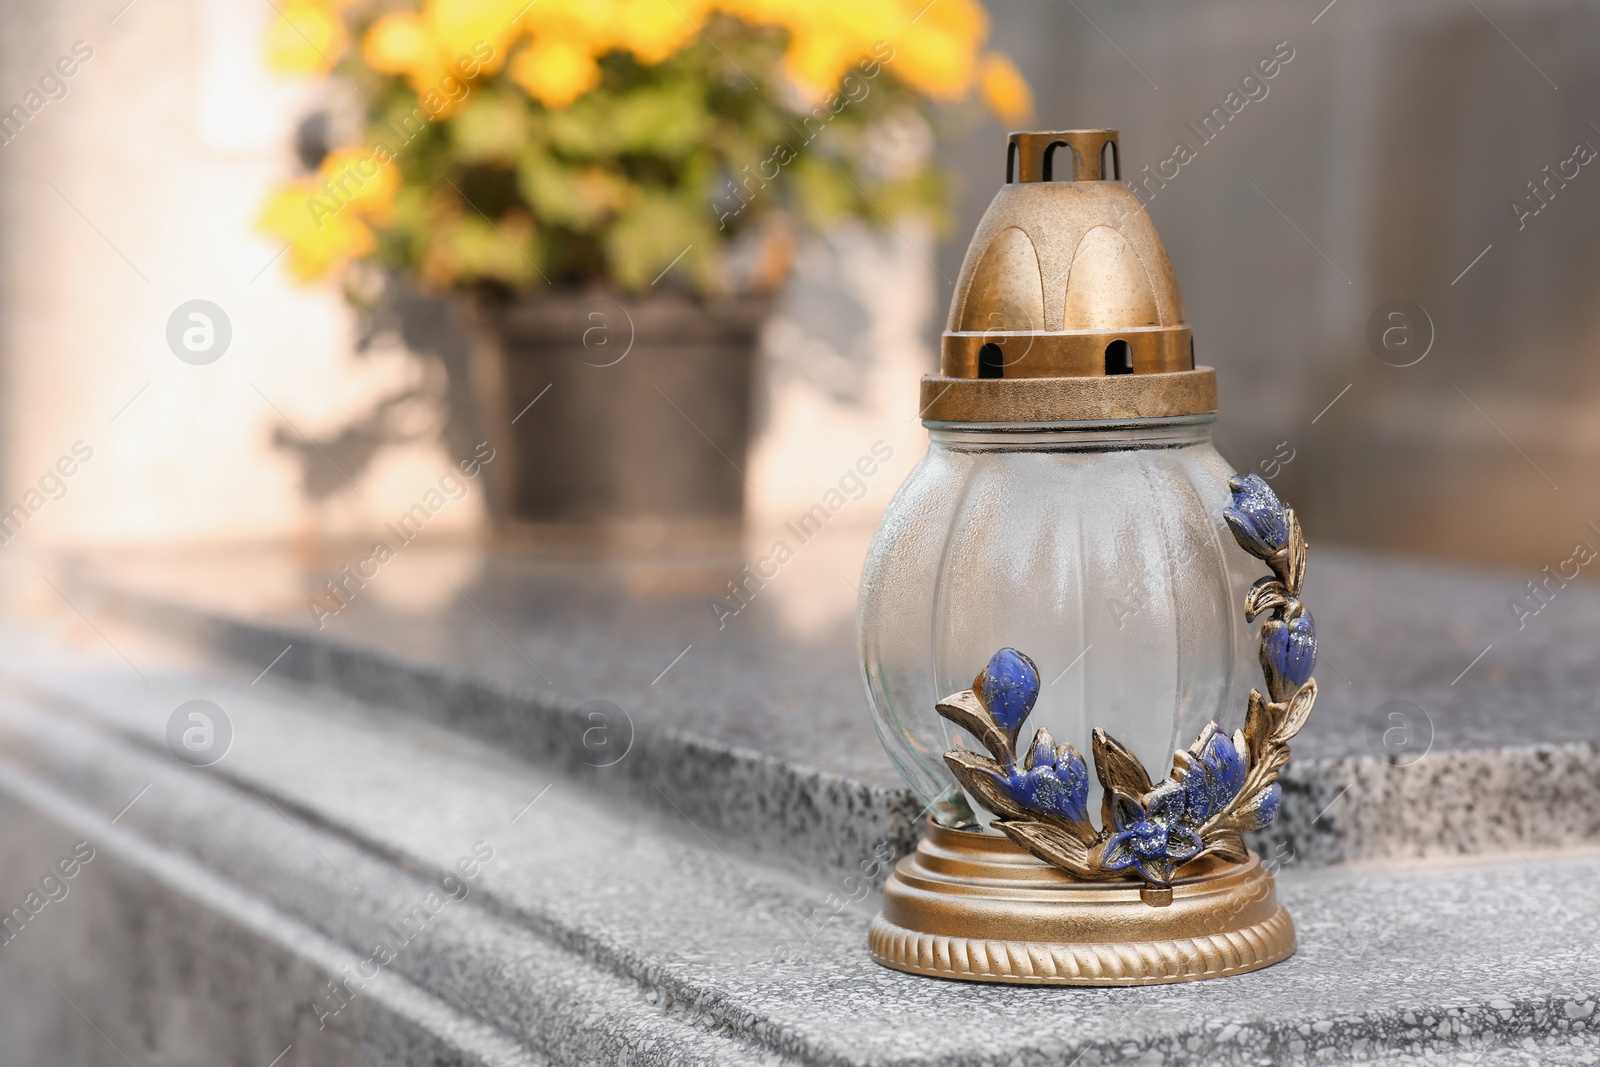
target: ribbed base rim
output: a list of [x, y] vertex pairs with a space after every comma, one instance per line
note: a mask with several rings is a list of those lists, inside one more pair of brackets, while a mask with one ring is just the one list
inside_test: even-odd
[[1268, 966], [1289, 957], [1296, 948], [1294, 926], [1286, 910], [1280, 906], [1270, 918], [1233, 931], [1177, 940], [1096, 944], [1074, 944], [994, 940], [919, 933], [903, 929], [878, 916], [868, 932], [871, 957], [885, 966], [917, 974], [970, 981], [1038, 985], [1121, 986], [1169, 984], [1244, 973]]
[[1159, 897], [1143, 892], [1139, 881], [1082, 882], [1039, 859], [1005, 836], [948, 829], [931, 823], [914, 852], [900, 859], [884, 886], [884, 907], [869, 933], [870, 954], [878, 963], [911, 973], [974, 981], [1049, 985], [1126, 986], [1175, 983], [1249, 972], [1282, 960], [1296, 949], [1293, 922], [1277, 901], [1272, 877], [1252, 852], [1242, 863], [1209, 858], [1192, 865]]

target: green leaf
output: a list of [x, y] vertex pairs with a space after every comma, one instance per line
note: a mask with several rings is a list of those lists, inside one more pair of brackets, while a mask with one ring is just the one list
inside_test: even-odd
[[[636, 290], [645, 288], [685, 250], [668, 277], [708, 293], [727, 283], [719, 268], [729, 242], [776, 212], [817, 229], [855, 218], [881, 228], [910, 210], [933, 214], [945, 195], [935, 166], [914, 174], [883, 172], [875, 122], [897, 108], [932, 118], [934, 103], [896, 77], [892, 65], [856, 79], [857, 91], [801, 107], [781, 89], [783, 60], [790, 43], [785, 31], [718, 13], [699, 37], [659, 64], [645, 65], [619, 49], [600, 57], [602, 83], [566, 108], [551, 110], [533, 101], [501, 70], [474, 80], [470, 96], [448, 117], [431, 118], [405, 78], [385, 75], [352, 61], [349, 72], [367, 103], [366, 145], [384, 145], [399, 158], [403, 185], [393, 221], [381, 230], [375, 259], [402, 271], [420, 272], [439, 285], [477, 277], [525, 285], [529, 257], [559, 285], [601, 282]], [[510, 233], [516, 249], [471, 211], [459, 215], [451, 184], [498, 223], [531, 215], [534, 229]], [[721, 230], [712, 205], [725, 206], [732, 185], [745, 204]]]
[[616, 132], [613, 116], [613, 98], [600, 93], [591, 93], [580, 98], [567, 108], [547, 113], [544, 121], [550, 147], [560, 154], [572, 159], [607, 159], [615, 156], [622, 143]]
[[467, 163], [486, 163], [513, 164], [528, 140], [529, 129], [526, 104], [514, 96], [485, 89], [472, 96], [448, 122], [452, 148], [457, 159]]
[[462, 280], [478, 279], [499, 281], [513, 287], [528, 286], [538, 277], [534, 264], [534, 246], [525, 221], [521, 228], [505, 224], [495, 226], [475, 214], [460, 218], [451, 236], [451, 247], [459, 263]]
[[643, 87], [616, 99], [612, 114], [618, 150], [623, 153], [656, 155], [669, 160], [679, 160], [697, 147], [709, 124], [703, 88], [686, 81], [679, 81], [671, 84]]
[[532, 208], [535, 218], [543, 225], [563, 226], [581, 232], [591, 231], [626, 202], [636, 198], [631, 185], [625, 178], [592, 165], [576, 166], [564, 163], [535, 146], [529, 146], [517, 160], [517, 189]]
[[606, 234], [603, 242], [612, 278], [622, 289], [635, 291], [648, 287], [669, 264], [697, 272], [708, 267], [715, 236], [708, 212], [699, 203], [654, 191], [647, 191], [618, 216]]
[[819, 228], [825, 227], [858, 213], [860, 205], [858, 195], [845, 168], [806, 154], [791, 164], [790, 172], [796, 199], [803, 218], [812, 225]]

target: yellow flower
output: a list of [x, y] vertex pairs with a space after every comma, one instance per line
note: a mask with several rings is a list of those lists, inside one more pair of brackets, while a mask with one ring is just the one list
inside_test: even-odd
[[409, 12], [385, 14], [367, 32], [362, 43], [362, 54], [368, 64], [379, 72], [398, 75], [404, 75], [432, 67], [434, 50], [425, 24], [420, 16]]
[[275, 190], [270, 196], [258, 221], [259, 231], [289, 242], [289, 265], [293, 274], [303, 282], [323, 277], [354, 259], [370, 253], [375, 246], [375, 236], [356, 211], [328, 211], [326, 200], [315, 179], [305, 179]]
[[973, 0], [940, 0], [926, 6], [904, 30], [887, 38], [896, 51], [891, 68], [907, 83], [934, 99], [950, 102], [964, 98], [971, 88], [976, 62], [976, 50], [987, 37], [987, 18], [983, 8]]
[[913, 20], [908, 28], [923, 29], [945, 34], [966, 43], [971, 50], [987, 39], [989, 26], [986, 10], [975, 0], [940, 0], [936, 3], [925, 4], [917, 0], [907, 0], [905, 11], [915, 9], [915, 13], [909, 15]]
[[394, 197], [401, 181], [397, 165], [379, 163], [379, 153], [353, 148], [336, 151], [327, 155], [315, 176], [290, 183], [272, 192], [257, 224], [260, 230], [290, 243], [289, 262], [293, 273], [304, 281], [324, 276], [354, 259], [369, 254], [375, 247], [375, 236], [369, 224], [385, 225], [392, 219]]
[[290, 0], [282, 6], [270, 24], [265, 42], [267, 63], [271, 69], [285, 74], [306, 75], [326, 72], [341, 58], [348, 44], [348, 35], [337, 4], [320, 3], [313, 0]]
[[599, 84], [601, 73], [593, 55], [586, 49], [569, 40], [541, 36], [514, 58], [509, 71], [510, 77], [533, 97], [548, 107], [559, 109], [568, 106], [576, 98]]
[[[711, 19], [734, 19], [784, 40], [785, 99], [811, 109], [835, 92], [857, 94], [857, 83], [841, 84], [857, 67], [880, 66], [895, 81], [933, 101], [953, 102], [976, 92], [988, 109], [1007, 122], [1022, 122], [1033, 106], [1027, 84], [1010, 60], [984, 49], [990, 27], [983, 0], [559, 0], [387, 0], [361, 4], [361, 11], [390, 9], [369, 26], [360, 42], [361, 60], [373, 71], [405, 79], [429, 122], [446, 119], [477, 89], [462, 84], [500, 72], [545, 108], [558, 112], [601, 85], [603, 57], [624, 52], [646, 66], [663, 63], [687, 47], [699, 47]], [[377, 229], [394, 225], [397, 196], [405, 220], [431, 191], [411, 184], [402, 191], [400, 168], [385, 149], [350, 148], [331, 153], [314, 176], [288, 183], [270, 194], [258, 228], [290, 244], [289, 266], [302, 279], [324, 276], [377, 249]], [[519, 284], [530, 277], [526, 258], [541, 255], [531, 221], [502, 216], [499, 231], [464, 211], [453, 190], [432, 188], [418, 268], [423, 279], [442, 286], [481, 276]], [[652, 214], [629, 201], [631, 184], [601, 168], [577, 171], [560, 191], [574, 217], [600, 229], [612, 256], [632, 248], [637, 270], [653, 274], [656, 255], [671, 253], [655, 231], [678, 217], [664, 200]], [[359, 0], [273, 0], [278, 10], [265, 39], [270, 64], [280, 72], [327, 73], [351, 45], [344, 15]], [[588, 122], [569, 112], [567, 122]]]
[[[523, 21], [523, 29], [532, 36], [561, 36], [589, 41], [599, 41], [611, 32], [616, 16], [616, 0], [538, 0]], [[448, 2], [448, 0], [434, 0], [434, 2]]]
[[[536, 0], [423, 0], [418, 11], [386, 14], [371, 27], [363, 42], [363, 55], [375, 70], [405, 76], [421, 97], [429, 93], [470, 53], [485, 73], [494, 73], [523, 36], [530, 42], [511, 59], [510, 77], [544, 106], [559, 110], [600, 84], [599, 58], [611, 51], [627, 51], [643, 64], [656, 65], [697, 41], [711, 15], [718, 13], [755, 25], [780, 28], [789, 35], [785, 72], [805, 100], [820, 101], [857, 64], [891, 51], [897, 77], [936, 100], [955, 101], [970, 93], [976, 75], [988, 106], [1008, 118], [1026, 112], [1027, 89], [1013, 68], [998, 56], [986, 57], [980, 72], [978, 55], [989, 28], [981, 0], [780, 0]], [[291, 0], [292, 4], [311, 6], [314, 0]], [[337, 6], [350, 0], [320, 0]]]
[[818, 100], [837, 87], [842, 76], [860, 57], [861, 51], [853, 41], [838, 34], [825, 31], [819, 32], [792, 32], [790, 45], [785, 56], [786, 71], [805, 99], [812, 101]]
[[1033, 107], [1032, 96], [1026, 81], [1011, 61], [1005, 57], [991, 52], [982, 59], [979, 70], [979, 87], [984, 104], [1003, 122], [1014, 124], [1024, 121], [1031, 115]]
[[[978, 57], [989, 28], [982, 0], [695, 0], [469, 0], [421, 0], [418, 10], [386, 13], [371, 26], [361, 43], [364, 60], [377, 71], [406, 77], [420, 97], [439, 90], [446, 78], [471, 70], [491, 74], [498, 70], [522, 38], [531, 40], [512, 60], [512, 79], [547, 107], [561, 109], [601, 82], [597, 60], [610, 51], [627, 51], [646, 65], [658, 64], [695, 42], [714, 12], [788, 33], [785, 71], [803, 98], [814, 101], [833, 91], [854, 65], [892, 48], [895, 74], [911, 87], [939, 101], [959, 100], [976, 86], [989, 108], [1010, 122], [1026, 114], [1030, 105], [1027, 86], [1010, 62], [995, 54]], [[275, 69], [304, 73], [326, 71], [348, 46], [341, 11], [354, 0], [283, 0], [282, 13], [268, 34], [268, 51]]]
[[820, 25], [836, 20], [849, 7], [834, 0], [820, 0], [814, 3], [805, 3], [798, 0], [715, 0], [715, 6], [719, 11], [754, 25], [803, 26], [809, 23]]
[[892, 69], [912, 87], [935, 99], [949, 102], [963, 98], [970, 89], [974, 64], [970, 43], [959, 38], [930, 28], [924, 31], [906, 34], [903, 43], [897, 43]]
[[482, 63], [491, 72], [499, 68], [511, 43], [537, 21], [540, 7], [550, 0], [541, 0], [531, 3], [526, 0], [429, 0], [424, 6], [424, 14], [440, 60], [444, 65], [452, 65], [475, 56], [482, 56], [490, 48], [493, 55]]
[[320, 165], [317, 177], [318, 186], [339, 211], [354, 211], [381, 225], [392, 219], [394, 195], [400, 186], [399, 165], [381, 162], [381, 154], [366, 149], [352, 148], [338, 150], [329, 154]]
[[696, 38], [708, 14], [709, 0], [615, 0], [612, 24], [616, 46], [629, 51], [644, 65], [655, 65], [667, 60]]
[[[482, 20], [482, 12], [461, 12], [432, 4], [422, 13], [391, 13], [380, 18], [368, 31], [362, 42], [363, 57], [374, 70], [405, 77], [419, 98], [419, 102], [434, 120], [446, 117], [465, 99], [460, 84], [499, 68], [505, 47], [491, 27], [498, 27], [500, 38], [508, 34], [512, 11], [503, 19]], [[445, 29], [436, 24], [444, 18]], [[476, 21], [466, 15], [480, 15]]]

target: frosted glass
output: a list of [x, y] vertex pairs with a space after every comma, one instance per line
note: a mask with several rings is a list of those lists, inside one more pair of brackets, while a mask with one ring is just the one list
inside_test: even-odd
[[[992, 654], [1008, 644], [1031, 656], [1040, 668], [1041, 696], [1023, 731], [1028, 739], [1042, 725], [1089, 757], [1092, 728], [1102, 727], [1131, 748], [1157, 780], [1169, 771], [1173, 749], [1187, 746], [1213, 717], [1230, 728], [1241, 723], [1253, 669], [1241, 598], [1262, 567], [1236, 546], [1221, 517], [1232, 472], [1210, 444], [1210, 416], [1115, 425], [1083, 424], [1040, 430], [934, 427], [928, 452], [900, 489], [881, 522], [866, 562], [859, 608], [864, 676], [879, 738], [910, 787], [944, 822], [964, 821], [942, 753], [977, 743], [935, 713], [936, 699], [968, 687]], [[1091, 784], [1090, 811], [1099, 811], [1099, 785]]]

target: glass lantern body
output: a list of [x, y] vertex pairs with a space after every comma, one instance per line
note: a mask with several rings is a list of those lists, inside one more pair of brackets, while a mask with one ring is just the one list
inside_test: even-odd
[[[1243, 596], [1262, 568], [1237, 546], [1222, 517], [1232, 470], [1210, 444], [1211, 415], [1119, 423], [1069, 423], [1056, 426], [930, 424], [930, 449], [901, 487], [882, 519], [865, 564], [860, 605], [863, 670], [877, 732], [897, 769], [938, 820], [948, 825], [988, 824], [991, 814], [966, 804], [942, 757], [950, 748], [982, 748], [934, 710], [937, 700], [969, 687], [994, 652], [1007, 645], [1027, 654], [1038, 666], [1042, 691], [1019, 741], [1019, 753], [1041, 726], [1091, 760], [1091, 731], [1101, 727], [1131, 749], [1156, 781], [1169, 772], [1173, 751], [1188, 746], [1212, 718], [1226, 727], [1240, 723], [1257, 670], [1242, 611]], [[1091, 778], [1090, 813], [1099, 812], [1099, 783]]]

